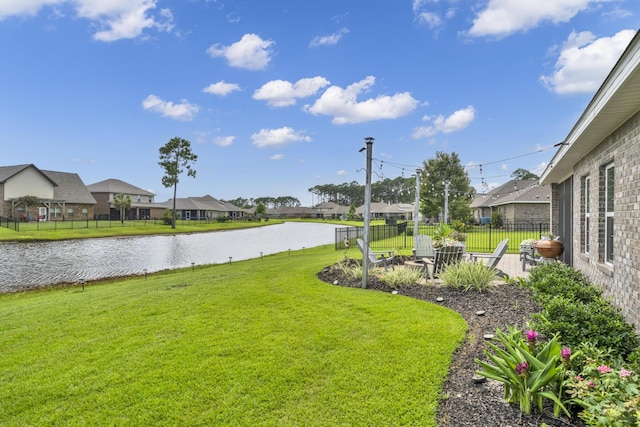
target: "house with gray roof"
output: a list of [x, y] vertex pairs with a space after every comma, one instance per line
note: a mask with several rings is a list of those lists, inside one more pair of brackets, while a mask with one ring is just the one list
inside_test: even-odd
[[[176, 210], [177, 218], [183, 220], [205, 220], [214, 219], [220, 217], [226, 217], [236, 219], [244, 217], [246, 211], [228, 202], [223, 202], [209, 195], [198, 197], [176, 198]], [[173, 210], [173, 198], [166, 201], [155, 204], [154, 216], [161, 217], [165, 209]]]
[[512, 180], [486, 193], [476, 195], [470, 205], [474, 222], [478, 224], [483, 222], [483, 218], [490, 218], [492, 214], [498, 212], [505, 224], [543, 223], [548, 224], [550, 216], [551, 190], [549, 186], [540, 186], [537, 180]]
[[[41, 170], [31, 163], [22, 165], [6, 166], [0, 167], [0, 216], [23, 220], [38, 220], [43, 221], [50, 220], [93, 219], [93, 211], [96, 201], [79, 176], [75, 173]], [[24, 196], [32, 196], [38, 199], [38, 203], [33, 206], [24, 206], [19, 203], [19, 199]]]
[[632, 40], [563, 141], [541, 176], [540, 182], [551, 187], [551, 214], [552, 230], [564, 244], [565, 249], [561, 259], [584, 273], [594, 283], [603, 287], [606, 296], [611, 298], [628, 320], [640, 330], [640, 152], [640, 33], [637, 32]]
[[107, 179], [87, 186], [87, 188], [95, 198], [96, 204], [94, 211], [95, 219], [105, 219], [120, 220], [120, 210], [114, 206], [114, 198], [121, 194], [129, 197], [131, 201], [131, 207], [125, 210], [125, 219], [147, 219], [151, 218], [151, 209], [155, 206], [154, 199], [155, 193], [140, 188], [118, 179]]

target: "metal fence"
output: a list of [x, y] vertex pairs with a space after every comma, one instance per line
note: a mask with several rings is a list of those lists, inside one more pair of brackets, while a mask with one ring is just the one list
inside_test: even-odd
[[[137, 227], [151, 225], [165, 225], [164, 219], [118, 220], [120, 219], [96, 219], [92, 220], [88, 219], [80, 220], [59, 220], [39, 221], [21, 222], [15, 219], [0, 217], [0, 226], [18, 231], [40, 231], [70, 229], [95, 228], [117, 228]], [[220, 220], [213, 218], [189, 219], [176, 219], [176, 225], [183, 226], [216, 223]], [[248, 222], [259, 221], [259, 219], [249, 218], [228, 219], [229, 222]]]
[[[466, 251], [485, 252], [491, 253], [501, 240], [509, 238], [508, 253], [519, 253], [521, 241], [528, 239], [538, 239], [544, 234], [550, 231], [550, 223], [513, 223], [494, 228], [491, 224], [465, 227], [463, 232], [466, 237], [465, 242]], [[394, 225], [378, 225], [370, 226], [369, 239], [372, 250], [385, 250], [390, 249], [410, 251], [413, 247], [414, 224], [410, 222], [401, 222]], [[364, 236], [364, 228], [359, 226], [337, 228], [335, 232], [335, 250], [342, 250], [346, 249], [345, 238], [349, 243], [349, 249], [357, 248], [356, 239]], [[420, 223], [418, 227], [418, 234], [424, 234], [434, 237], [437, 224], [426, 224]]]

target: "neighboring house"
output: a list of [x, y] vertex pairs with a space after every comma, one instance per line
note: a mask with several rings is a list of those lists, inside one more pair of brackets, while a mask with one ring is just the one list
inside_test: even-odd
[[[385, 219], [408, 220], [413, 220], [414, 214], [414, 204], [389, 204], [381, 202], [372, 202], [369, 209], [370, 219]], [[362, 205], [356, 209], [356, 212], [360, 217], [364, 217], [364, 212], [365, 206]]]
[[125, 219], [151, 219], [151, 209], [155, 206], [154, 201], [155, 194], [149, 191], [140, 188], [117, 179], [107, 179], [87, 186], [88, 190], [91, 192], [97, 203], [94, 209], [95, 219], [107, 219], [120, 220], [120, 209], [115, 207], [113, 203], [116, 196], [122, 194], [129, 197], [131, 201], [131, 207], [125, 210]]
[[602, 286], [606, 293], [622, 311], [626, 318], [640, 328], [640, 35], [637, 33], [565, 139], [541, 176], [541, 183], [552, 187], [551, 221], [556, 227], [553, 231], [566, 246], [562, 260], [584, 272], [592, 282]]
[[484, 194], [476, 195], [470, 206], [472, 212], [474, 223], [482, 223], [481, 218], [490, 218], [494, 212], [499, 213], [504, 224], [516, 224], [549, 223], [551, 190], [549, 186], [540, 186], [537, 180], [512, 180]]
[[322, 213], [318, 212], [312, 208], [306, 207], [282, 207], [278, 208], [271, 208], [267, 209], [267, 213], [270, 218], [278, 219], [297, 218], [323, 218]]
[[[93, 218], [93, 211], [96, 201], [77, 174], [62, 172], [41, 170], [32, 164], [0, 167], [0, 197], [2, 201], [0, 208], [0, 216], [24, 220], [68, 220], [89, 219]], [[27, 211], [24, 206], [20, 206], [16, 202], [21, 196], [33, 196], [39, 198], [39, 203], [34, 206], [29, 206]]]
[[[223, 216], [236, 219], [244, 217], [246, 211], [228, 202], [222, 202], [215, 198], [209, 195], [199, 197], [176, 198], [176, 210], [177, 218], [183, 220], [189, 220], [212, 219]], [[155, 210], [153, 212], [154, 217], [161, 217], [165, 209], [173, 210], [173, 199], [169, 199], [168, 201], [155, 204]]]

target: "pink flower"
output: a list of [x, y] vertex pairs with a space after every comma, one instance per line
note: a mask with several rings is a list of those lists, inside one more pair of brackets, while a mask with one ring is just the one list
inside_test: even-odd
[[588, 384], [588, 386], [593, 387], [596, 385], [591, 381], [589, 381]]
[[575, 379], [579, 381], [581, 381], [584, 379], [580, 376], [578, 375], [574, 377], [576, 378]]
[[567, 347], [566, 347], [561, 350], [561, 355], [562, 359], [567, 361], [570, 359], [571, 355], [571, 349]]
[[537, 332], [533, 330], [527, 330], [526, 332], [526, 336], [528, 341], [531, 342], [535, 341], [538, 336], [538, 332]]
[[605, 365], [601, 365], [597, 368], [600, 373], [603, 374], [611, 372], [611, 368]]
[[515, 371], [517, 375], [522, 377], [526, 377], [528, 373], [529, 366], [526, 361], [516, 365], [515, 367]]
[[627, 369], [622, 368], [620, 371], [619, 375], [621, 378], [625, 378], [629, 376], [630, 375], [630, 371], [625, 370]]

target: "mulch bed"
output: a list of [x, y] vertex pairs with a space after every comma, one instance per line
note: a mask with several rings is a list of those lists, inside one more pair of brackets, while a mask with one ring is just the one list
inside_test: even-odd
[[[484, 335], [488, 333], [495, 333], [496, 327], [505, 330], [507, 325], [517, 325], [524, 328], [531, 315], [539, 311], [539, 306], [532, 300], [530, 291], [526, 288], [511, 284], [502, 284], [487, 292], [466, 292], [438, 285], [406, 285], [393, 289], [378, 280], [374, 275], [370, 275], [366, 289], [387, 292], [395, 291], [399, 294], [445, 306], [457, 312], [466, 320], [468, 327], [466, 340], [454, 353], [450, 370], [443, 389], [443, 398], [439, 405], [437, 416], [438, 425], [442, 427], [485, 426], [501, 426], [539, 427], [544, 423], [550, 427], [583, 426], [579, 421], [566, 419], [566, 417], [554, 418], [550, 408], [542, 414], [536, 411], [530, 415], [523, 414], [517, 405], [506, 403], [503, 398], [503, 388], [501, 383], [491, 380], [476, 385], [472, 378], [479, 365], [475, 362], [476, 358], [486, 360], [484, 353], [486, 347]], [[328, 267], [317, 274], [319, 278], [325, 282], [341, 286], [361, 288], [361, 281], [348, 281], [339, 273]], [[484, 311], [483, 315], [477, 315], [478, 311]]]

